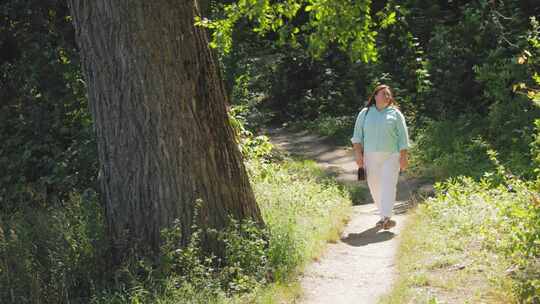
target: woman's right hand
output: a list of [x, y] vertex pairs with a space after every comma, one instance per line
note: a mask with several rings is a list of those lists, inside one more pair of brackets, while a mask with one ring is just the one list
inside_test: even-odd
[[364, 163], [363, 156], [357, 156], [356, 159], [356, 163], [359, 168], [360, 168], [364, 167]]
[[358, 143], [354, 143], [353, 146], [354, 155], [356, 160], [357, 166], [360, 168], [364, 167], [363, 153], [363, 149], [362, 146]]

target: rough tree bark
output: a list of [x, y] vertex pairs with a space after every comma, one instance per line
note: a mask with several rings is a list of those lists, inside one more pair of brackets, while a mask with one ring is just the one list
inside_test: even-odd
[[[195, 202], [199, 197], [203, 202], [198, 221], [201, 226], [222, 229], [226, 224], [228, 214], [238, 219], [250, 218], [262, 224], [262, 219], [226, 114], [227, 95], [217, 69], [216, 61], [208, 47], [206, 30], [194, 26], [194, 16], [199, 13], [195, 0], [155, 0], [151, 1], [115, 0], [69, 0], [82, 58], [91, 110], [94, 119], [100, 164], [102, 196], [105, 202], [109, 233], [111, 237], [116, 263], [129, 251], [144, 255], [157, 253], [160, 243], [160, 229], [171, 225], [175, 218], [180, 219], [184, 245], [190, 235]], [[202, 240], [209, 249], [220, 248], [211, 237]]]

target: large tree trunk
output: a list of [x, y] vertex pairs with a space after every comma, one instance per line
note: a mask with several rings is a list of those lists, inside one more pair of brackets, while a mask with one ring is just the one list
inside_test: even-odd
[[[102, 195], [105, 202], [109, 230], [117, 263], [129, 251], [144, 255], [155, 253], [160, 246], [160, 229], [171, 225], [176, 218], [180, 219], [184, 244], [189, 239], [196, 200], [200, 198], [203, 202], [197, 222], [203, 227], [224, 228], [229, 214], [238, 219], [251, 218], [258, 222], [262, 221], [225, 108], [226, 98], [223, 83], [219, 76], [216, 63], [208, 46], [205, 30], [194, 26], [194, 16], [199, 13], [195, 0], [135, 0], [69, 0], [81, 52], [97, 139], [100, 164]], [[220, 247], [211, 238], [205, 238], [205, 245], [212, 250]]]

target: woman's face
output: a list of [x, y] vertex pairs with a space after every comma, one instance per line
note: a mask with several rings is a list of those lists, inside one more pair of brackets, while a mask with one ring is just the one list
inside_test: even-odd
[[380, 104], [385, 104], [389, 102], [389, 98], [390, 94], [387, 88], [385, 88], [380, 90], [376, 93], [375, 98], [376, 102]]

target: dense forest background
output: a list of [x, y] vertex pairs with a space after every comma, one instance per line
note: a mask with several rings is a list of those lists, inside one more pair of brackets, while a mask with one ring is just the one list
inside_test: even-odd
[[[297, 15], [277, 31], [252, 31], [259, 25], [253, 18], [238, 17], [230, 27], [230, 46], [217, 39], [215, 49], [231, 101], [231, 118], [239, 130], [246, 159], [257, 158], [269, 151], [267, 142], [256, 135], [264, 126], [284, 124], [334, 137], [338, 143], [348, 145], [356, 115], [375, 86], [382, 82], [391, 86], [409, 125], [414, 148], [411, 153], [413, 173], [438, 181], [463, 175], [479, 179], [502, 165], [507, 175], [536, 187], [540, 184], [540, 19], [540, 2], [532, 0], [508, 1], [368, 1], [374, 47], [365, 58], [352, 56], [352, 47], [344, 47], [337, 41], [321, 46], [311, 35], [314, 19], [303, 3]], [[99, 198], [96, 142], [80, 65], [80, 59], [67, 3], [59, 0], [36, 1], [8, 0], [0, 4], [0, 273], [0, 303], [73, 303], [99, 299], [104, 286], [116, 286], [125, 291], [137, 275], [150, 275], [152, 267], [133, 262], [140, 273], [112, 271], [108, 262], [109, 254], [102, 209]], [[538, 226], [520, 239], [516, 250], [527, 251], [527, 258], [538, 260]], [[202, 6], [208, 19], [230, 18], [231, 1], [211, 1]], [[539, 278], [520, 284], [523, 298], [531, 297], [539, 288]], [[539, 218], [537, 207], [527, 209], [525, 218], [536, 224]], [[337, 22], [333, 26], [354, 32], [354, 26]], [[488, 151], [495, 151], [497, 163], [488, 157]], [[246, 291], [226, 286], [231, 293]], [[107, 298], [122, 302], [121, 295]], [[230, 274], [227, 278], [237, 280], [237, 276]]]

